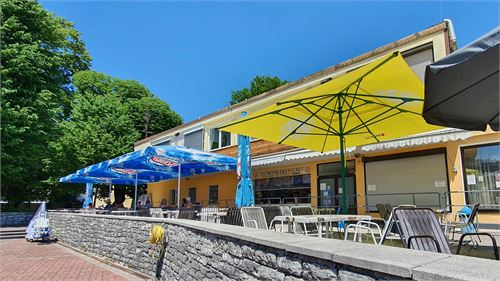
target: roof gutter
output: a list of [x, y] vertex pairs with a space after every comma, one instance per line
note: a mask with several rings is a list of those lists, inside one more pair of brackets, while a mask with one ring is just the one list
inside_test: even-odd
[[457, 50], [456, 36], [453, 24], [451, 20], [449, 19], [444, 19], [444, 22], [446, 22], [448, 29], [449, 32], [448, 33], [450, 44], [450, 51], [453, 52]]

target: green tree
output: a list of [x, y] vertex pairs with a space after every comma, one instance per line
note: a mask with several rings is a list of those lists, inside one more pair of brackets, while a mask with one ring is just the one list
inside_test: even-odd
[[91, 59], [87, 52], [78, 32], [73, 28], [73, 24], [44, 10], [38, 2], [31, 0], [20, 1], [10, 0], [1, 0], [1, 52], [2, 62], [0, 70], [3, 85], [0, 90], [2, 127], [1, 132], [1, 179], [2, 197], [17, 206], [21, 201], [39, 198], [41, 180], [45, 178], [42, 159], [50, 157], [47, 146], [53, 139], [58, 138], [57, 128], [60, 121], [66, 119], [69, 112], [72, 94], [71, 82], [73, 73], [89, 68]]
[[[46, 160], [47, 173], [53, 176], [48, 181], [52, 186], [51, 198], [55, 201], [65, 194], [56, 189], [58, 178], [83, 167], [109, 159], [131, 151], [135, 142], [150, 134], [157, 133], [182, 124], [182, 118], [168, 106], [168, 104], [154, 96], [149, 90], [137, 81], [117, 79], [94, 71], [83, 71], [75, 74], [73, 83], [76, 88], [75, 97], [72, 104], [72, 112], [68, 119], [60, 123], [59, 130], [63, 135], [51, 144], [52, 157]], [[133, 197], [133, 187], [116, 187], [119, 194], [126, 194]], [[108, 186], [98, 187], [96, 194], [100, 197], [108, 197]]]
[[269, 91], [273, 89], [277, 88], [288, 83], [288, 81], [282, 80], [277, 77], [265, 76], [257, 76], [251, 80], [250, 88], [245, 88], [238, 90], [232, 91], [230, 104], [233, 105], [253, 97]]

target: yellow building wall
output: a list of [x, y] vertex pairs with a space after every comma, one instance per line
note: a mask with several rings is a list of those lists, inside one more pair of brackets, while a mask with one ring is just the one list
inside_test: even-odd
[[[188, 192], [189, 188], [194, 187], [196, 188], [196, 201], [202, 203], [203, 206], [207, 206], [209, 198], [209, 185], [218, 185], [218, 207], [233, 207], [235, 194], [238, 181], [235, 171], [218, 173], [181, 178], [181, 188], [180, 197], [182, 203], [182, 198], [188, 197]], [[159, 207], [163, 198], [170, 202], [170, 190], [177, 190], [177, 179], [172, 180], [148, 184], [148, 194], [152, 200], [153, 207]], [[176, 203], [178, 198], [173, 198]]]
[[[365, 213], [366, 211], [364, 207], [365, 203], [365, 176], [363, 157], [370, 157], [390, 155], [411, 152], [422, 151], [439, 148], [445, 148], [447, 155], [447, 169], [451, 201], [453, 206], [452, 211], [456, 212], [465, 205], [464, 186], [460, 148], [466, 146], [496, 142], [500, 141], [500, 133], [489, 132], [485, 133], [476, 133], [471, 137], [465, 140], [451, 141], [445, 143], [441, 143], [381, 151], [367, 152], [363, 153], [362, 157], [354, 157], [354, 153], [347, 153], [346, 160], [355, 160], [356, 188], [357, 196], [358, 213]], [[208, 190], [210, 185], [219, 185], [219, 207], [233, 206], [238, 180], [235, 171], [231, 172], [197, 176], [181, 179], [181, 199], [188, 196], [188, 187], [197, 187], [197, 201], [203, 203], [204, 206], [208, 205]], [[288, 165], [275, 165], [267, 167], [253, 167], [254, 173], [298, 167], [309, 167], [311, 178], [311, 207], [317, 207], [317, 192], [318, 188], [317, 173], [317, 164], [336, 162], [340, 159], [335, 156], [324, 160], [311, 162], [306, 159], [303, 163]], [[169, 202], [170, 189], [177, 189], [177, 180], [171, 180], [169, 181], [149, 184], [148, 193], [152, 196], [153, 206], [159, 206], [162, 199], [165, 198]], [[500, 213], [493, 211], [481, 211], [480, 219], [481, 223], [500, 223]]]

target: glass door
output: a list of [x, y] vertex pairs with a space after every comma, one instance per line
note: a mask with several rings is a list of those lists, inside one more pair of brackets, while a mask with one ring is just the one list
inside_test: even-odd
[[333, 207], [335, 204], [335, 198], [334, 196], [338, 194], [337, 191], [335, 178], [331, 177], [327, 177], [323, 178], [319, 178], [319, 190], [318, 195], [319, 203], [319, 207]]

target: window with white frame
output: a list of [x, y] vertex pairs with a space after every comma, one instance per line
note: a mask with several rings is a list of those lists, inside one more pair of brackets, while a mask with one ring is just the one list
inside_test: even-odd
[[217, 129], [212, 129], [210, 132], [210, 149], [212, 150], [229, 146], [231, 145], [231, 133], [223, 131], [221, 131]]

